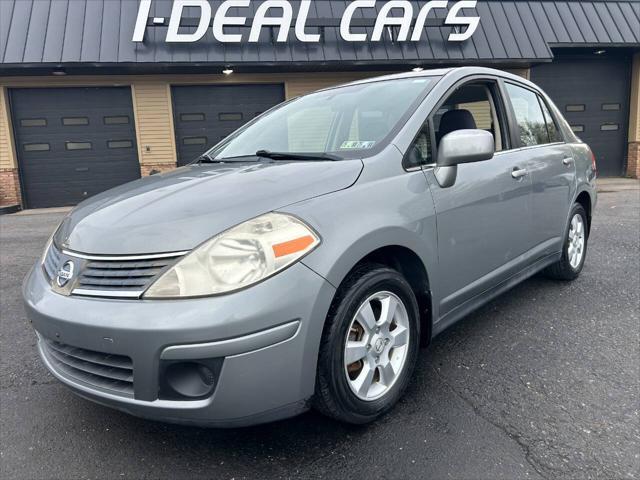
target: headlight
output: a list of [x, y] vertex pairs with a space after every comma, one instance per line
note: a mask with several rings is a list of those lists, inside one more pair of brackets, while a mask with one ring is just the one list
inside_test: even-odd
[[61, 226], [64, 220], [63, 218], [63, 221], [58, 224], [49, 238], [46, 244], [40, 260], [41, 265], [44, 265], [45, 262], [49, 251], [54, 240], [54, 238]]
[[309, 227], [296, 218], [289, 215], [277, 213], [269, 213], [243, 223], [220, 234], [196, 248], [161, 276], [144, 294], [144, 298], [169, 298], [205, 296], [231, 292], [254, 284], [271, 276], [287, 267], [314, 249], [320, 242], [318, 235]]
[[53, 241], [54, 236], [56, 232], [54, 230], [54, 232], [49, 238], [46, 244], [43, 252], [41, 256], [40, 263], [43, 266], [45, 262], [50, 248]]

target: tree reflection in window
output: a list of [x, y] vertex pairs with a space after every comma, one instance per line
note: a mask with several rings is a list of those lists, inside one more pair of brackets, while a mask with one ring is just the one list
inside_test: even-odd
[[519, 130], [519, 134], [522, 146], [532, 146], [550, 143], [549, 134], [543, 113], [536, 93], [530, 90], [508, 83], [507, 89], [515, 115]]

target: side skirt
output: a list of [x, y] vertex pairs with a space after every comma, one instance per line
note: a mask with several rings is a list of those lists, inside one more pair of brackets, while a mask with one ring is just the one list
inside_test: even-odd
[[561, 256], [560, 251], [559, 253], [550, 254], [536, 261], [497, 285], [473, 297], [449, 312], [434, 324], [432, 338], [445, 330], [467, 315], [471, 313], [498, 296], [504, 293], [542, 270], [548, 266], [560, 260]]

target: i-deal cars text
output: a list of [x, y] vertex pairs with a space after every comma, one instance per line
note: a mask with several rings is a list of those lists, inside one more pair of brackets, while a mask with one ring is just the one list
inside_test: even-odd
[[[247, 25], [251, 0], [224, 0], [214, 13], [209, 0], [174, 0], [166, 36], [166, 42], [195, 42], [202, 39], [212, 23], [212, 32], [216, 41], [223, 43], [258, 42], [263, 27], [278, 27], [278, 33], [275, 42], [287, 42], [289, 38], [289, 30], [294, 27], [296, 39], [301, 42], [320, 42], [321, 34], [310, 32], [307, 26], [312, 0], [300, 0], [297, 13], [289, 0], [269, 0], [260, 2], [253, 17], [250, 32], [246, 39], [241, 33], [229, 33], [226, 28]], [[399, 31], [394, 41], [419, 41], [425, 37], [425, 26], [427, 18], [435, 9], [449, 9], [444, 24], [457, 28], [448, 37], [448, 41], [463, 41], [469, 39], [475, 32], [481, 19], [476, 15], [462, 16], [463, 9], [475, 9], [477, 0], [466, 0], [450, 2], [445, 0], [432, 0], [416, 10], [409, 0], [394, 0], [381, 3], [373, 31], [371, 36], [361, 32], [354, 32], [352, 26], [354, 17], [375, 9], [377, 4], [376, 0], [356, 0], [348, 3], [340, 21], [340, 35], [343, 40], [349, 42], [381, 41], [387, 28], [398, 27]], [[144, 41], [153, 0], [140, 0], [135, 28], [132, 39], [135, 43]], [[186, 30], [181, 28], [184, 11], [188, 8], [199, 10], [195, 24]], [[167, 20], [163, 17], [153, 17], [151, 21], [152, 25], [164, 25]], [[247, 12], [243, 15], [232, 13], [239, 9]], [[393, 10], [400, 11], [401, 15], [392, 15]]]
[[575, 280], [584, 266], [596, 193], [596, 168], [590, 148], [577, 138], [549, 97], [531, 82], [498, 70], [466, 67], [393, 75], [330, 88], [285, 102], [248, 123], [186, 167], [121, 186], [83, 202], [62, 221], [24, 282], [23, 293], [27, 312], [37, 333], [39, 354], [52, 374], [82, 397], [141, 416], [172, 422], [217, 426], [247, 425], [289, 417], [313, 407], [334, 418], [351, 423], [371, 422], [392, 408], [410, 382], [420, 346], [471, 311], [540, 270], [559, 280]]

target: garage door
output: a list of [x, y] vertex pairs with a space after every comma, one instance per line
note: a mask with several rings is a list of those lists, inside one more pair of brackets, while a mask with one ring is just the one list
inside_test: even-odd
[[24, 199], [29, 208], [53, 207], [74, 205], [87, 198], [108, 189], [140, 177], [133, 112], [130, 88], [110, 88], [12, 89], [10, 93], [12, 114]]
[[619, 176], [623, 174], [627, 143], [628, 122], [629, 114], [628, 110], [630, 91], [630, 61], [625, 58], [617, 59], [600, 58], [593, 60], [558, 60], [550, 64], [534, 67], [531, 71], [531, 79], [547, 92], [562, 111], [575, 132], [581, 139], [590, 145], [597, 158], [599, 174], [605, 176]]
[[178, 160], [179, 166], [190, 162], [238, 128], [261, 113], [284, 100], [284, 86], [280, 84], [262, 84], [258, 85], [218, 85], [196, 86], [176, 86], [172, 87]]

